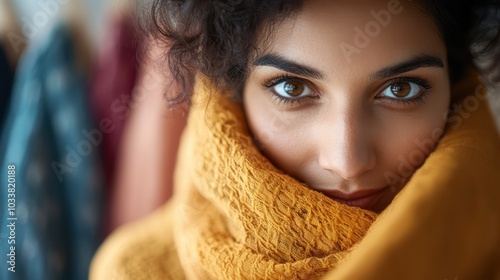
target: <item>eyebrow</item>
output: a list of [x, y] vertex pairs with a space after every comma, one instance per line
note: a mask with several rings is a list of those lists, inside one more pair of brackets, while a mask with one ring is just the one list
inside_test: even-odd
[[443, 61], [438, 56], [430, 55], [418, 55], [411, 58], [407, 60], [385, 68], [376, 72], [376, 73], [372, 75], [372, 79], [382, 79], [387, 78], [411, 71], [419, 68], [428, 67], [432, 67], [443, 68], [445, 67]]
[[[444, 68], [445, 66], [441, 58], [437, 56], [424, 54], [420, 55], [414, 56], [409, 59], [391, 66], [382, 69], [371, 75], [373, 80], [387, 78], [411, 71], [419, 68], [428, 67]], [[262, 56], [256, 59], [253, 64], [255, 66], [269, 66], [288, 72], [298, 75], [310, 78], [325, 80], [325, 76], [322, 72], [311, 67], [294, 62], [280, 55], [271, 53]]]
[[256, 59], [253, 64], [255, 66], [269, 66], [288, 72], [305, 77], [317, 79], [321, 80], [325, 80], [325, 76], [322, 72], [311, 67], [294, 62], [288, 59], [277, 54], [266, 54]]

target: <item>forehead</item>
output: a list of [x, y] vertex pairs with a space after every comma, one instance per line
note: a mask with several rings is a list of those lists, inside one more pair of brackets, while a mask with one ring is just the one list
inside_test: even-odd
[[425, 11], [420, 4], [406, 0], [314, 0], [304, 1], [304, 5], [298, 13], [275, 27], [272, 40], [265, 49], [298, 62], [312, 65], [326, 73], [337, 76], [344, 74], [362, 73], [377, 70], [381, 67], [415, 55], [428, 54], [440, 56], [445, 60], [446, 56], [446, 47], [433, 20]]

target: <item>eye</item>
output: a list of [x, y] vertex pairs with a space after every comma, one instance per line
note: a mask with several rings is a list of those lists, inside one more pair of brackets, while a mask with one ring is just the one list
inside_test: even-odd
[[273, 86], [274, 92], [283, 98], [292, 99], [300, 98], [311, 95], [313, 92], [309, 87], [306, 82], [301, 81], [296, 79], [291, 79], [284, 81], [280, 82]]
[[382, 93], [385, 97], [396, 99], [401, 99], [405, 100], [408, 99], [412, 99], [416, 97], [423, 91], [423, 87], [417, 84], [418, 83], [410, 82], [403, 81], [401, 82], [395, 82], [389, 85]]

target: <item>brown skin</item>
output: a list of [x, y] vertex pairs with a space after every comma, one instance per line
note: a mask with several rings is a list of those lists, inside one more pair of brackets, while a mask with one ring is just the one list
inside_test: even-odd
[[[383, 195], [369, 210], [380, 212], [384, 210], [404, 186], [409, 176], [401, 173], [402, 158], [409, 161], [414, 169], [419, 168], [432, 149], [423, 151], [418, 161], [412, 160], [412, 152], [422, 151], [416, 143], [433, 139], [433, 131], [445, 128], [445, 116], [450, 104], [450, 91], [446, 47], [434, 23], [417, 7], [406, 1], [401, 1], [397, 14], [392, 14], [391, 21], [358, 52], [349, 55], [339, 46], [344, 43], [355, 46], [354, 38], [356, 34], [354, 27], [360, 27], [363, 31], [367, 23], [375, 20], [370, 11], [388, 10], [388, 0], [364, 1], [343, 1], [307, 0], [300, 12], [295, 16], [278, 25], [274, 32], [275, 36], [269, 45], [261, 47], [259, 55], [274, 54], [300, 65], [304, 65], [324, 74], [322, 78], [297, 75], [273, 65], [252, 65], [243, 91], [244, 105], [250, 128], [266, 156], [278, 167], [288, 174], [317, 191], [338, 190], [346, 194], [361, 190], [385, 189]], [[423, 66], [387, 77], [373, 77], [379, 71], [423, 55], [439, 58], [444, 66]], [[280, 93], [291, 99], [291, 94], [300, 94], [297, 100], [284, 104], [274, 97]], [[392, 184], [387, 176], [388, 172], [407, 178]], [[415, 98], [426, 95], [420, 102], [402, 103], [401, 98]], [[282, 75], [289, 75], [296, 78], [286, 80], [275, 80]], [[411, 77], [419, 80], [393, 80]], [[420, 85], [421, 80], [427, 84]]]

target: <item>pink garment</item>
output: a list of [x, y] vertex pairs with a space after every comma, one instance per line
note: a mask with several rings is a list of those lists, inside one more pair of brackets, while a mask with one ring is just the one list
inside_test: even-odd
[[110, 128], [103, 132], [103, 141], [101, 145], [102, 157], [104, 171], [108, 188], [107, 193], [110, 193], [109, 186], [112, 186], [115, 169], [118, 147], [121, 139], [124, 123], [126, 122], [130, 112], [128, 105], [135, 84], [138, 71], [137, 46], [136, 38], [137, 34], [132, 18], [127, 16], [121, 16], [114, 20], [104, 40], [94, 68], [91, 86], [91, 100], [97, 122], [100, 124], [105, 123], [105, 127]]
[[164, 95], [171, 92], [167, 85], [168, 77], [165, 71], [158, 71], [157, 65], [163, 67], [167, 64], [163, 60], [164, 49], [151, 44], [149, 48], [148, 56], [150, 59], [145, 61], [141, 67], [138, 81], [131, 98], [129, 105], [131, 112], [123, 132], [122, 142], [120, 148], [110, 207], [108, 230], [111, 230], [122, 224], [141, 218], [163, 204], [171, 197], [173, 189], [173, 176], [180, 137], [185, 126], [187, 110], [185, 105], [174, 109], [168, 107]]

